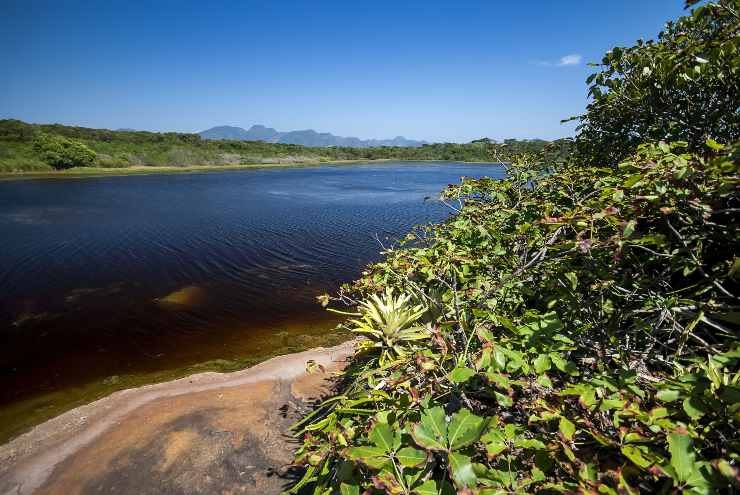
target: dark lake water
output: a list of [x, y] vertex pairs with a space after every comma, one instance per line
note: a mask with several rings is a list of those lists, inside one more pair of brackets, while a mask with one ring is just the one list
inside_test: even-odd
[[315, 297], [357, 277], [365, 265], [379, 258], [379, 239], [386, 244], [406, 233], [415, 224], [444, 220], [450, 211], [435, 200], [440, 189], [464, 176], [503, 175], [498, 166], [446, 163], [387, 163], [362, 165], [264, 169], [194, 174], [0, 182], [0, 412], [0, 422], [13, 423], [20, 417], [47, 416], [60, 408], [136, 382], [137, 375], [156, 380], [161, 373], [210, 363], [228, 369], [277, 352], [308, 345], [330, 333], [336, 321], [316, 303]]

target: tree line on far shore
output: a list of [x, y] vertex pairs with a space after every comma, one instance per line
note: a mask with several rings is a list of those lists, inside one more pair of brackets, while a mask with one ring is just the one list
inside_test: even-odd
[[388, 159], [407, 160], [437, 160], [487, 162], [505, 160], [517, 154], [538, 152], [547, 149], [563, 157], [571, 142], [565, 139], [553, 142], [538, 139], [526, 140], [507, 139], [499, 142], [484, 138], [467, 143], [438, 143], [415, 147], [376, 147], [372, 148], [316, 147], [255, 141], [217, 140], [204, 140], [197, 134], [95, 129], [54, 124], [48, 125], [29, 124], [18, 120], [0, 120], [0, 172], [48, 171], [81, 167], [121, 168], [135, 166], [168, 166], [229, 165], [263, 163], [311, 163], [331, 161]]

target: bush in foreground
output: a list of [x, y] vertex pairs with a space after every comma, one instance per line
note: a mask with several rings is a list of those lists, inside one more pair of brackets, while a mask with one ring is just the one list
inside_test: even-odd
[[571, 166], [550, 175], [524, 161], [510, 167], [508, 180], [467, 180], [444, 191], [449, 200], [466, 200], [451, 222], [420, 230], [411, 236], [413, 247], [393, 251], [339, 298], [354, 304], [381, 290], [386, 295], [370, 297], [349, 327], [364, 338], [337, 394], [300, 425], [304, 443], [298, 457], [310, 467], [300, 486], [312, 482], [315, 493], [381, 491], [424, 495], [460, 491], [487, 493], [566, 492], [635, 493], [639, 491], [684, 491], [700, 493], [732, 489], [739, 481], [737, 464], [740, 453], [740, 348], [737, 341], [738, 277], [738, 146], [724, 147], [710, 142], [715, 152], [707, 159], [683, 152], [686, 143], [643, 145], [615, 171]]
[[593, 101], [582, 120], [574, 154], [556, 165], [546, 155], [512, 160], [505, 180], [465, 180], [444, 190], [443, 199], [456, 212], [447, 223], [415, 229], [404, 248], [388, 251], [386, 261], [373, 265], [358, 282], [344, 288], [334, 300], [358, 308], [346, 326], [364, 338], [333, 395], [295, 427], [303, 442], [296, 459], [307, 471], [292, 491], [311, 490], [315, 493], [467, 494], [550, 493], [731, 493], [740, 489], [740, 320], [739, 197], [737, 80], [738, 0], [720, 0], [669, 26], [658, 42], [613, 51], [605, 58], [603, 71], [591, 79]]

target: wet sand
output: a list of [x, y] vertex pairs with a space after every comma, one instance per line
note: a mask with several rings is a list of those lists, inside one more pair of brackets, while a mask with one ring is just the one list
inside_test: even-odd
[[[287, 429], [313, 401], [325, 393], [331, 373], [340, 369], [353, 350], [353, 342], [330, 348], [320, 348], [274, 358], [245, 370], [227, 374], [204, 373], [173, 381], [117, 392], [103, 399], [67, 412], [34, 428], [0, 448], [0, 495], [120, 493], [157, 494], [213, 493], [280, 493], [295, 479], [290, 464], [295, 444]], [[306, 374], [305, 366], [310, 359], [326, 367], [326, 373]]]

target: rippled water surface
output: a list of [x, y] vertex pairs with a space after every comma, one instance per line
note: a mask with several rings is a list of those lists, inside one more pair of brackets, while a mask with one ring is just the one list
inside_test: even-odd
[[445, 163], [388, 163], [363, 165], [268, 169], [192, 174], [3, 182], [0, 190], [0, 408], [18, 415], [53, 407], [53, 402], [78, 400], [91, 383], [114, 385], [121, 377], [158, 372], [219, 360], [229, 363], [311, 343], [308, 336], [322, 336], [336, 323], [315, 302], [315, 296], [356, 278], [364, 265], [378, 259], [379, 244], [403, 235], [414, 224], [439, 221], [450, 211], [434, 199], [442, 188], [463, 176], [502, 175], [498, 166]]

